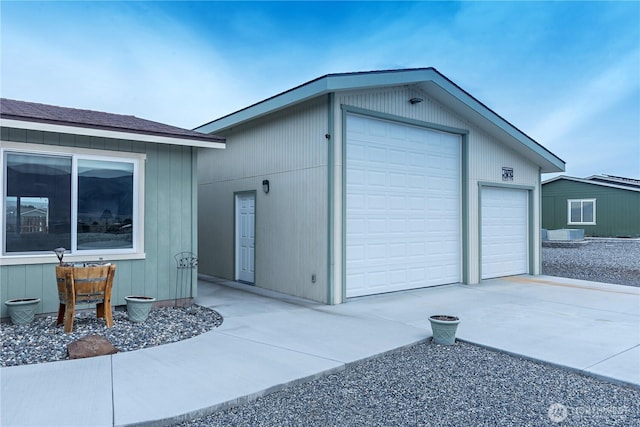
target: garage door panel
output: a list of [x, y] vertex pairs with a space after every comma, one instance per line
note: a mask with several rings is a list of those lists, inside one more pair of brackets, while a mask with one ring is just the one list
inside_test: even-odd
[[460, 281], [460, 137], [401, 124], [349, 115], [347, 119], [347, 155], [346, 159], [347, 219], [346, 225], [347, 297]]
[[488, 187], [482, 189], [481, 201], [482, 273], [483, 279], [513, 275], [524, 274], [528, 273], [528, 236], [529, 232], [528, 209], [528, 192], [524, 190]]

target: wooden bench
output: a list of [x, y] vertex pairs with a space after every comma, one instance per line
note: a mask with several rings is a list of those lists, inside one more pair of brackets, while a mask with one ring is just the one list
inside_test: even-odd
[[70, 266], [56, 266], [56, 274], [59, 297], [60, 302], [57, 321], [57, 325], [64, 323], [64, 332], [68, 333], [73, 331], [75, 304], [96, 304], [96, 317], [105, 319], [107, 327], [113, 327], [113, 321], [111, 299], [112, 289], [116, 266], [112, 265], [103, 265], [82, 267]]

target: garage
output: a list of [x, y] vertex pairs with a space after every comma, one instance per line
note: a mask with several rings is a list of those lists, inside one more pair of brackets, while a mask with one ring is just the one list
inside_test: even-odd
[[452, 283], [461, 282], [461, 180], [461, 137], [458, 135], [386, 120], [348, 113], [346, 120], [346, 297], [352, 297]]
[[481, 191], [481, 259], [482, 279], [508, 276], [528, 273], [529, 221], [528, 190], [512, 189], [501, 187], [483, 187]]

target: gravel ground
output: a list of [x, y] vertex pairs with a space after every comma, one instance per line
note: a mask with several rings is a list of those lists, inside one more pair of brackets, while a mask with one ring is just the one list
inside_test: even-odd
[[145, 323], [130, 323], [125, 311], [117, 310], [113, 311], [114, 325], [107, 329], [103, 319], [96, 319], [95, 310], [80, 312], [75, 315], [73, 333], [65, 334], [62, 325], [55, 326], [56, 317], [50, 316], [37, 318], [29, 325], [17, 326], [4, 322], [0, 331], [0, 363], [1, 367], [56, 361], [68, 359], [67, 344], [92, 334], [102, 335], [121, 351], [130, 351], [183, 340], [206, 332], [222, 324], [223, 319], [218, 312], [199, 306], [194, 305], [187, 308], [166, 307], [153, 309]]
[[559, 247], [542, 247], [542, 273], [547, 275], [633, 286], [640, 286], [640, 239], [626, 240], [587, 239], [588, 243], [578, 246], [565, 248]]
[[558, 425], [585, 426], [640, 426], [640, 390], [616, 385], [570, 371], [460, 342], [452, 346], [435, 345], [429, 341], [376, 358], [350, 365], [340, 372], [264, 396], [252, 402], [177, 425], [181, 427], [228, 426], [533, 426]]

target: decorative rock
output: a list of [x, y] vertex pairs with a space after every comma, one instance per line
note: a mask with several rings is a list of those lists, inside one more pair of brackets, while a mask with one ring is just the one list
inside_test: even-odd
[[120, 351], [115, 347], [105, 338], [99, 335], [90, 335], [69, 344], [67, 347], [69, 359], [75, 359], [91, 357], [114, 354]]

